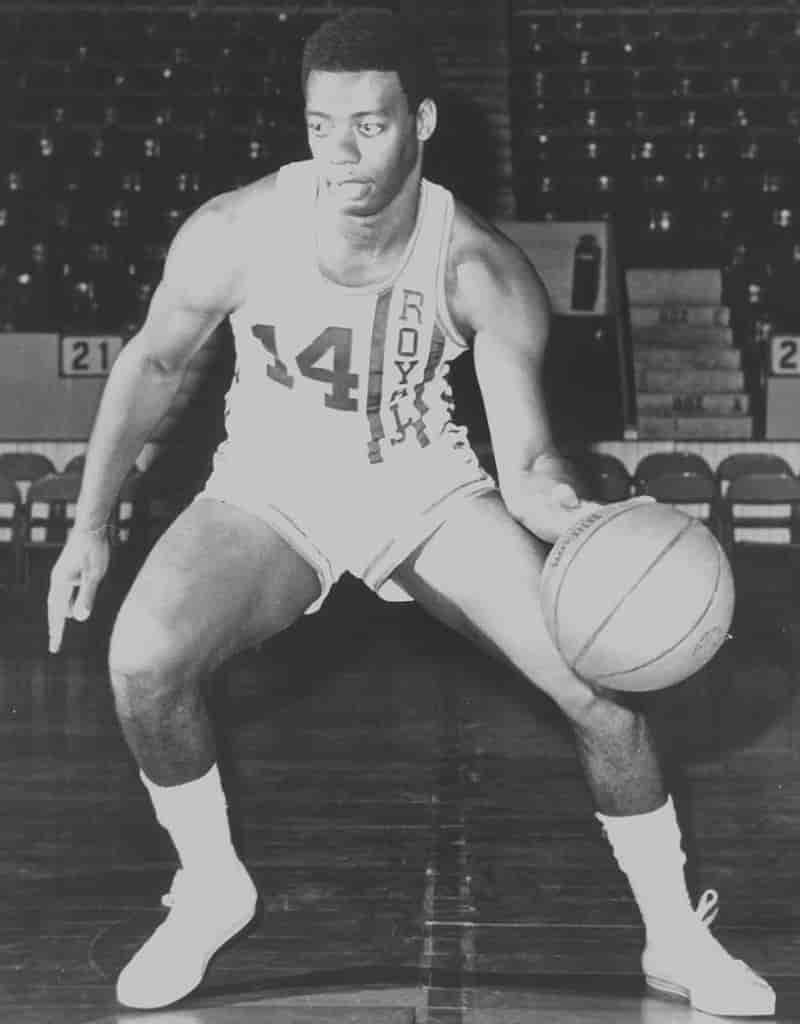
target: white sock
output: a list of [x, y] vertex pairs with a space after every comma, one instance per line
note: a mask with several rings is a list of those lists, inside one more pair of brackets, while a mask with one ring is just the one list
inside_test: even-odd
[[161, 786], [153, 782], [140, 771], [140, 776], [150, 796], [158, 822], [170, 835], [182, 866], [188, 872], [206, 872], [211, 869], [228, 868], [240, 863], [232, 843], [227, 811], [227, 804], [217, 765], [215, 763], [204, 776], [184, 784], [173, 786]]
[[649, 945], [655, 945], [680, 939], [676, 928], [695, 918], [684, 875], [685, 855], [681, 847], [681, 835], [671, 796], [663, 806], [651, 812], [630, 816], [608, 816], [597, 813], [618, 865], [626, 875], [643, 920]]

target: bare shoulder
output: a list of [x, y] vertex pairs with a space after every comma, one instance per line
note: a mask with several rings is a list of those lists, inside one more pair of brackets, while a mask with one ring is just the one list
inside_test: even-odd
[[253, 242], [255, 229], [269, 223], [277, 175], [273, 174], [238, 189], [217, 195], [205, 202], [190, 215], [172, 240], [166, 259], [162, 284], [185, 304], [196, 308], [234, 310], [239, 303], [246, 257]]
[[492, 323], [505, 323], [511, 327], [546, 323], [549, 317], [549, 304], [547, 294], [539, 276], [523, 251], [494, 225], [463, 204], [456, 202], [453, 230], [448, 255], [446, 292], [451, 314], [457, 325], [468, 337]]

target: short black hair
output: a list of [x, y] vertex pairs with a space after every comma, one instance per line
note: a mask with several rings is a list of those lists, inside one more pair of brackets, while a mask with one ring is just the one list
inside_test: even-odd
[[393, 71], [397, 73], [411, 111], [415, 112], [424, 98], [436, 99], [438, 91], [438, 76], [435, 59], [421, 25], [392, 12], [359, 11], [355, 10], [323, 22], [306, 41], [302, 57], [301, 82], [304, 95], [310, 71]]

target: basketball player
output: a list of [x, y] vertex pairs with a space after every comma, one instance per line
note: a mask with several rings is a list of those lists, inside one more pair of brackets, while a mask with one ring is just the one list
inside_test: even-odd
[[[212, 200], [190, 217], [173, 242], [145, 323], [122, 352], [110, 375], [90, 441], [74, 529], [53, 571], [48, 602], [51, 651], [59, 649], [66, 616], [86, 620], [108, 561], [106, 525], [122, 480], [178, 391], [188, 360], [225, 316], [231, 318], [238, 362], [227, 400], [227, 432], [204, 490], [154, 546], [120, 610], [110, 643], [110, 672], [118, 717], [159, 821], [174, 843], [181, 864], [167, 898], [170, 914], [119, 975], [117, 997], [124, 1006], [154, 1008], [173, 1003], [197, 987], [214, 952], [252, 920], [257, 891], [233, 848], [203, 691], [204, 679], [233, 652], [258, 644], [320, 606], [335, 579], [348, 570], [382, 596], [403, 594], [503, 658], [560, 706], [569, 721], [601, 824], [640, 908], [647, 936], [642, 969], [653, 987], [682, 996], [698, 1009], [723, 1014], [770, 1015], [775, 995], [767, 983], [726, 953], [708, 930], [715, 895], [691, 907], [678, 826], [645, 717], [576, 677], [556, 651], [543, 624], [537, 589], [547, 546], [585, 512], [552, 446], [539, 381], [548, 324], [548, 304], [541, 282], [521, 252], [442, 188], [422, 178], [423, 153], [437, 123], [433, 66], [422, 39], [395, 16], [355, 13], [325, 23], [306, 43], [302, 72], [311, 159]], [[481, 469], [463, 430], [452, 423], [446, 364], [472, 346], [498, 468], [498, 484]]]

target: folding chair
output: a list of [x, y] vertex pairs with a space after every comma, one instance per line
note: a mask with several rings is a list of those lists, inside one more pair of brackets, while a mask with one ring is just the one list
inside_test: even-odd
[[794, 475], [792, 468], [785, 458], [776, 454], [764, 452], [740, 452], [729, 455], [720, 462], [715, 473], [718, 483], [720, 496], [724, 498], [731, 481], [737, 477], [746, 474], [776, 474], [790, 476]]
[[29, 487], [35, 481], [45, 476], [56, 472], [55, 467], [50, 459], [41, 453], [31, 452], [5, 452], [0, 454], [0, 475], [16, 483], [19, 490], [22, 501], [26, 500]]
[[25, 502], [25, 521], [22, 548], [22, 581], [26, 586], [30, 583], [32, 559], [45, 554], [51, 563], [63, 546], [74, 522], [76, 505], [80, 489], [81, 478], [79, 474], [65, 474], [51, 473], [32, 482], [29, 488]]
[[571, 455], [570, 460], [575, 467], [581, 489], [587, 499], [604, 503], [611, 503], [626, 500], [631, 497], [633, 490], [632, 479], [622, 461], [612, 454], [592, 451]]
[[135, 521], [136, 505], [142, 475], [135, 468], [125, 480], [119, 492], [114, 512], [113, 525], [115, 538], [121, 544], [125, 544], [130, 540]]
[[660, 502], [670, 505], [698, 519], [718, 534], [720, 529], [717, 517], [717, 500], [718, 494], [714, 478], [704, 473], [694, 472], [665, 472], [642, 481], [637, 493], [650, 495]]
[[85, 462], [85, 454], [78, 454], [69, 459], [63, 471], [64, 474], [71, 474], [73, 473], [82, 474]]
[[674, 506], [699, 519], [717, 532], [719, 528], [717, 517], [718, 490], [713, 471], [705, 459], [695, 452], [656, 452], [644, 457], [638, 464], [634, 472], [634, 489], [636, 494], [648, 494], [663, 502]]
[[0, 475], [0, 551], [4, 555], [5, 569], [5, 582], [8, 587], [19, 583], [21, 576], [21, 547], [22, 503], [19, 490], [14, 482]]
[[647, 493], [642, 489], [650, 479], [666, 474], [687, 474], [706, 477], [713, 480], [714, 475], [712, 469], [703, 457], [697, 453], [691, 452], [655, 452], [643, 457], [636, 466], [633, 476], [635, 489], [639, 493]]
[[757, 545], [788, 549], [800, 547], [800, 481], [793, 475], [782, 473], [749, 473], [737, 476], [729, 483], [723, 502], [724, 539], [730, 553], [736, 548]]

